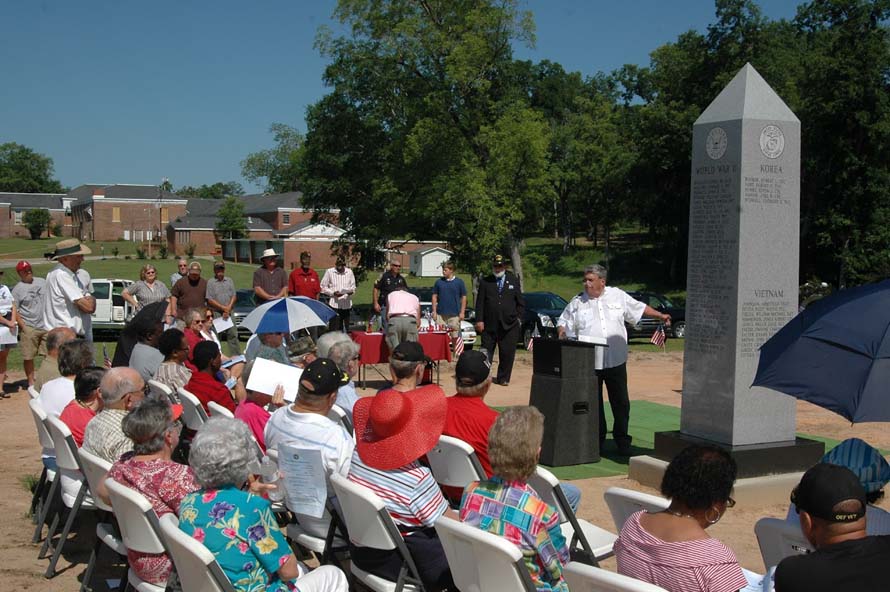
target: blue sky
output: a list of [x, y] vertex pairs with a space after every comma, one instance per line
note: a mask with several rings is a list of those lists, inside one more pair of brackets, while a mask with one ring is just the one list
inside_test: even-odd
[[[304, 109], [327, 93], [321, 79], [325, 63], [313, 46], [317, 26], [331, 23], [334, 0], [259, 0], [255, 2], [177, 0], [144, 2], [109, 0], [0, 0], [0, 71], [5, 88], [0, 93], [0, 143], [14, 141], [54, 158], [56, 178], [70, 187], [89, 182], [157, 184], [167, 176], [176, 187], [233, 180], [242, 182], [249, 191], [258, 189], [241, 179], [239, 163], [248, 153], [271, 146], [270, 122], [285, 122], [305, 132]], [[534, 13], [537, 30], [536, 49], [517, 48], [516, 57], [536, 61], [548, 59], [587, 76], [610, 71], [626, 63], [647, 64], [650, 51], [688, 29], [704, 30], [714, 19], [713, 0], [634, 0], [626, 3], [609, 0], [530, 0], [522, 3]], [[792, 18], [797, 0], [763, 0], [760, 4], [768, 18]]]

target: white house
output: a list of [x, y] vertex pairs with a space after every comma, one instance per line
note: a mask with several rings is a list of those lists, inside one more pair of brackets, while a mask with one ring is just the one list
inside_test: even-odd
[[452, 252], [446, 249], [439, 247], [434, 247], [428, 249], [412, 252], [410, 256], [409, 271], [416, 276], [423, 277], [436, 277], [441, 275], [442, 264], [452, 258]]

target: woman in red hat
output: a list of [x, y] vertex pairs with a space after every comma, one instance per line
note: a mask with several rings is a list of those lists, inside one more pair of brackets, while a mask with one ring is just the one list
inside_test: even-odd
[[[443, 590], [455, 586], [445, 554], [434, 528], [435, 521], [445, 513], [457, 520], [456, 514], [450, 509], [429, 469], [417, 461], [436, 446], [445, 421], [446, 403], [443, 391], [422, 393], [385, 390], [373, 397], [363, 398], [356, 402], [353, 411], [356, 439], [356, 450], [351, 463], [348, 479], [369, 488], [380, 497], [403, 537], [425, 587], [430, 590]], [[356, 566], [367, 572], [392, 580], [398, 580], [402, 560], [396, 551], [351, 546], [351, 557]]]

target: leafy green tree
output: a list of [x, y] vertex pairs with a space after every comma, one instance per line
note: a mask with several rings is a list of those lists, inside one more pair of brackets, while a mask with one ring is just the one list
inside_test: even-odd
[[53, 179], [53, 160], [22, 145], [11, 142], [0, 144], [0, 191], [28, 193], [61, 193], [65, 191], [58, 180]]
[[22, 218], [23, 224], [29, 231], [31, 239], [39, 239], [43, 233], [47, 231], [51, 222], [51, 216], [49, 210], [41, 208], [36, 208], [25, 211]]
[[211, 199], [222, 199], [229, 196], [237, 196], [244, 195], [244, 190], [240, 183], [231, 181], [229, 182], [218, 182], [211, 185], [203, 184], [197, 187], [189, 186], [184, 186], [177, 189], [175, 193], [183, 197]]
[[302, 134], [293, 127], [280, 123], [273, 123], [270, 128], [276, 147], [249, 154], [241, 163], [242, 175], [251, 182], [258, 183], [265, 181], [265, 190], [274, 193], [282, 193], [300, 190], [301, 184], [298, 167], [304, 139]]
[[246, 216], [243, 203], [235, 196], [226, 197], [217, 215], [217, 221], [215, 229], [217, 233], [221, 238], [230, 239], [246, 238], [248, 231], [246, 220]]

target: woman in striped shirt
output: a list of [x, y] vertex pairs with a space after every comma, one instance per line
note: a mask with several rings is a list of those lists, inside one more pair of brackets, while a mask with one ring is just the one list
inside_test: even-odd
[[719, 521], [725, 511], [736, 504], [730, 495], [737, 473], [736, 463], [725, 450], [710, 446], [690, 446], [675, 457], [667, 467], [661, 486], [661, 493], [672, 500], [668, 510], [653, 514], [643, 511], [633, 514], [625, 523], [614, 546], [619, 573], [660, 586], [674, 592], [733, 592], [745, 587], [747, 581], [732, 550], [706, 533], [706, 529]]

